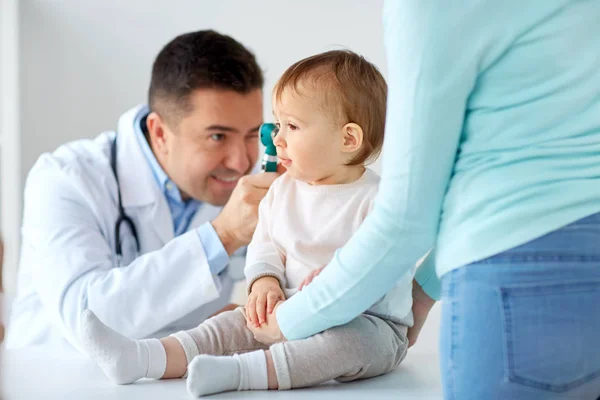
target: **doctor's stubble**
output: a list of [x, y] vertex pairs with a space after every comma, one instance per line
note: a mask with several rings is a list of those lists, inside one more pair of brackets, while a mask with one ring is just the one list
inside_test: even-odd
[[259, 89], [247, 94], [215, 89], [200, 89], [192, 94], [193, 109], [180, 119], [174, 127], [155, 113], [151, 113], [147, 122], [151, 145], [157, 159], [167, 174], [180, 190], [183, 199], [191, 198], [217, 206], [222, 206], [227, 202], [239, 178], [251, 172], [258, 159], [258, 129], [262, 121], [262, 93]]

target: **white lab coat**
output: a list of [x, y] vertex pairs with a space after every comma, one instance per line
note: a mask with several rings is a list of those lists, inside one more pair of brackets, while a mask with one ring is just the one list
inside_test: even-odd
[[194, 327], [213, 313], [227, 304], [230, 298], [233, 282], [230, 270], [243, 268], [243, 259], [232, 259], [229, 270], [219, 276], [212, 276], [199, 236], [193, 229], [214, 218], [221, 209], [205, 203], [200, 207], [187, 232], [174, 239], [173, 222], [168, 205], [137, 142], [132, 123], [141, 108], [136, 107], [123, 115], [118, 122], [117, 149], [117, 167], [125, 213], [134, 221], [140, 240], [141, 254], [136, 257], [135, 242], [126, 224], [122, 224], [123, 259], [119, 268], [115, 251], [115, 224], [118, 215], [116, 182], [110, 166], [110, 146], [115, 132], [103, 133], [94, 140], [82, 140], [66, 144], [51, 154], [42, 155], [32, 169], [25, 185], [21, 259], [17, 295], [13, 305], [7, 347], [14, 348], [37, 344], [50, 344], [67, 341], [77, 348], [82, 310], [91, 309], [106, 324], [127, 337], [142, 338]]

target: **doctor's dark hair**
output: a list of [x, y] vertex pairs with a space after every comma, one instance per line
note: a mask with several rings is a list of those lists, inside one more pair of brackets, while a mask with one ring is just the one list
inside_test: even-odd
[[203, 30], [180, 35], [164, 46], [154, 61], [148, 97], [149, 108], [175, 124], [178, 120], [193, 109], [189, 97], [195, 90], [208, 88], [230, 90], [243, 94], [248, 93], [256, 89], [262, 89], [264, 82], [263, 74], [255, 58], [254, 54], [247, 49], [232, 37], [220, 34], [212, 30]]

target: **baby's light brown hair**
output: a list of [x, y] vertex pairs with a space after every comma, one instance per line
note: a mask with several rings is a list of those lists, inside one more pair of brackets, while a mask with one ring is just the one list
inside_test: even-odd
[[358, 54], [347, 50], [337, 50], [322, 53], [306, 58], [295, 63], [286, 70], [274, 87], [274, 93], [276, 101], [280, 101], [283, 91], [287, 88], [292, 88], [298, 93], [298, 85], [308, 86], [323, 96], [326, 111], [333, 112], [342, 124], [355, 123], [363, 129], [363, 144], [358, 154], [347, 165], [359, 165], [375, 161], [380, 154], [383, 144], [386, 112], [387, 86], [385, 80], [377, 67]]

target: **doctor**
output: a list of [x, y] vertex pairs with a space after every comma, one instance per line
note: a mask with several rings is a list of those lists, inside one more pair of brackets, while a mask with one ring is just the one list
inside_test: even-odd
[[253, 54], [232, 38], [212, 31], [199, 31], [179, 36], [166, 45], [157, 56], [153, 66], [147, 106], [138, 106], [122, 115], [115, 131], [103, 133], [94, 140], [82, 140], [66, 144], [51, 154], [42, 155], [30, 172], [25, 186], [21, 260], [17, 297], [14, 303], [7, 345], [12, 348], [38, 344], [57, 344], [66, 341], [77, 348], [80, 316], [85, 309], [91, 309], [110, 327], [129, 337], [142, 338], [190, 328], [227, 306], [233, 282], [228, 265], [250, 240], [256, 225], [258, 204], [277, 175], [273, 173], [249, 175], [258, 158], [258, 130], [262, 120], [262, 96], [263, 76]]

